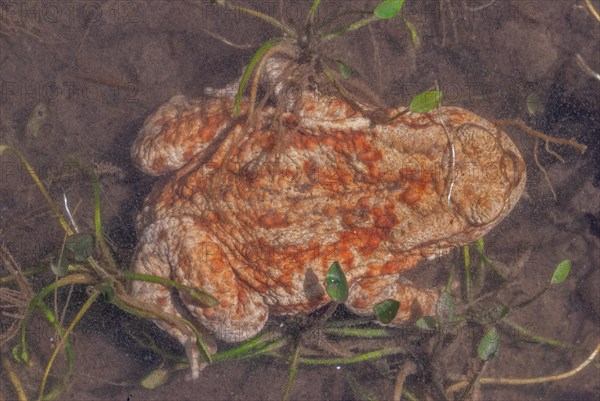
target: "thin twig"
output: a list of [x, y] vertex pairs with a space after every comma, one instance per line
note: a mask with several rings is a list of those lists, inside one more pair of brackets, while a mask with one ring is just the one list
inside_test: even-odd
[[400, 401], [404, 391], [404, 384], [406, 379], [410, 374], [414, 374], [416, 371], [416, 365], [411, 361], [409, 361], [400, 368], [396, 377], [394, 388], [393, 401]]
[[584, 0], [591, 14], [600, 22], [600, 15], [599, 13], [592, 4], [590, 0]]
[[[481, 378], [479, 381], [480, 384], [497, 384], [520, 385], [524, 385], [544, 383], [566, 379], [571, 377], [577, 374], [581, 371], [594, 360], [600, 351], [600, 342], [594, 350], [588, 357], [588, 358], [577, 367], [567, 372], [555, 375], [545, 376], [533, 378]], [[468, 380], [463, 380], [449, 387], [446, 391], [447, 395], [455, 392], [463, 388], [468, 384]]]
[[522, 121], [518, 119], [499, 119], [492, 122], [496, 125], [505, 126], [514, 126], [521, 129], [528, 134], [535, 137], [543, 140], [547, 142], [570, 146], [574, 148], [583, 154], [586, 150], [588, 146], [578, 143], [576, 140], [553, 137], [542, 133], [529, 127]]
[[292, 29], [283, 23], [268, 15], [263, 13], [243, 6], [232, 4], [227, 1], [223, 0], [216, 0], [214, 3], [219, 6], [223, 6], [232, 10], [236, 11], [240, 11], [249, 15], [255, 17], [264, 21], [280, 29], [289, 36], [293, 38], [297, 38], [296, 32]]
[[592, 69], [583, 58], [580, 54], [576, 54], [576, 61], [579, 67], [584, 70], [587, 74], [599, 81], [600, 81], [600, 74]]
[[534, 148], [534, 153], [533, 151], [534, 160], [537, 166], [543, 173], [545, 177], [545, 181], [546, 181], [549, 187], [554, 199], [554, 201], [557, 201], [557, 196], [555, 191], [549, 178], [547, 171], [540, 162], [538, 158], [539, 140], [538, 138], [535, 139]]
[[9, 380], [13, 386], [17, 395], [18, 401], [27, 401], [28, 399], [26, 394], [22, 383], [18, 376], [15, 373], [12, 368], [10, 361], [8, 357], [2, 357], [2, 363], [3, 369], [8, 377]]
[[200, 28], [201, 31], [214, 38], [231, 47], [242, 50], [251, 49], [255, 48], [256, 46], [257, 45], [251, 44], [238, 44], [234, 43], [223, 36], [220, 35], [209, 30]]
[[549, 142], [546, 141], [545, 144], [545, 148], [546, 152], [547, 152], [553, 156], [558, 160], [563, 163], [565, 163], [565, 160], [556, 152], [549, 147], [550, 146]]

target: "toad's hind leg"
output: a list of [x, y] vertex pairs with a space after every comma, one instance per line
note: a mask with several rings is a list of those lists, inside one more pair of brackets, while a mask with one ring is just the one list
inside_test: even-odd
[[373, 307], [379, 303], [389, 299], [397, 300], [401, 305], [396, 316], [390, 325], [399, 325], [407, 321], [426, 315], [434, 315], [436, 302], [439, 297], [439, 290], [421, 289], [413, 286], [408, 283], [403, 283], [398, 275], [387, 275], [385, 276], [365, 278], [358, 280], [352, 284], [348, 298], [345, 304], [350, 310], [359, 315], [368, 316], [374, 314]]
[[[138, 281], [133, 282], [131, 294], [139, 300], [156, 306], [166, 312], [181, 316], [188, 312], [216, 337], [229, 342], [242, 341], [255, 335], [262, 329], [268, 317], [268, 309], [261, 296], [240, 282], [234, 271], [241, 268], [215, 237], [203, 228], [208, 222], [190, 217], [165, 218], [144, 229], [134, 261], [135, 272], [168, 278], [188, 287], [199, 287], [211, 294], [219, 301], [219, 305], [210, 308], [199, 304], [181, 291], [178, 296], [170, 289], [160, 284]], [[181, 328], [158, 320], [157, 325], [178, 339], [186, 348], [192, 367], [192, 373], [196, 378], [199, 371], [198, 362], [198, 352], [194, 345], [196, 340], [191, 330], [184, 332]]]
[[[169, 247], [171, 243], [169, 234], [170, 228], [178, 224], [178, 219], [165, 219], [147, 228], [141, 237], [133, 261], [133, 268], [136, 273], [171, 279], [171, 266], [169, 260]], [[182, 317], [179, 304], [173, 289], [163, 285], [141, 280], [134, 280], [131, 285], [130, 295], [134, 300], [155, 308], [158, 313], [169, 314], [170, 318], [178, 319]], [[199, 351], [196, 344], [196, 336], [184, 323], [175, 324], [164, 319], [155, 319], [155, 324], [174, 337], [184, 346], [190, 365], [192, 378], [198, 378], [201, 368]], [[216, 352], [216, 345], [213, 338], [202, 333], [204, 342], [208, 346], [210, 354]]]
[[187, 217], [182, 219], [175, 235], [179, 236], [177, 243], [176, 253], [170, 263], [177, 267], [172, 270], [172, 279], [187, 286], [200, 287], [216, 298], [220, 304], [206, 309], [182, 293], [182, 299], [187, 309], [208, 329], [218, 338], [228, 342], [243, 341], [254, 336], [262, 329], [268, 318], [268, 307], [259, 293], [246, 284], [247, 279], [252, 279], [252, 268], [244, 264], [233, 250], [226, 246], [208, 229], [213, 223], [203, 219]]

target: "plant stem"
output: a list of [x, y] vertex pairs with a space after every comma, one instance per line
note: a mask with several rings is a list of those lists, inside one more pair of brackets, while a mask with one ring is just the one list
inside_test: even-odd
[[307, 16], [305, 25], [308, 26], [312, 26], [314, 23], [314, 16], [316, 11], [320, 4], [321, 0], [314, 0], [312, 5]]
[[500, 321], [501, 323], [505, 324], [514, 329], [520, 334], [524, 335], [532, 341], [541, 344], [549, 345], [564, 348], [572, 348], [567, 344], [565, 344], [557, 340], [540, 336], [535, 335], [531, 333], [531, 331], [524, 327], [520, 325], [505, 318]]
[[530, 304], [539, 298], [550, 289], [551, 285], [549, 282], [546, 286], [531, 298], [518, 304], [511, 308], [515, 309], [519, 309], [524, 307]]
[[213, 2], [219, 6], [222, 6], [228, 8], [235, 11], [240, 11], [249, 15], [255, 17], [264, 21], [280, 29], [289, 36], [293, 38], [297, 38], [296, 32], [292, 29], [283, 23], [268, 15], [263, 13], [243, 6], [232, 4], [227, 1], [223, 0], [217, 0]]
[[[45, 287], [32, 299], [26, 312], [25, 313], [21, 326], [21, 355], [26, 356], [22, 359], [28, 360], [26, 338], [26, 322], [28, 317], [34, 309], [37, 306], [42, 303], [43, 298], [56, 289], [62, 286], [73, 284], [88, 284], [93, 282], [93, 276], [81, 273], [82, 274], [71, 274]], [[50, 323], [57, 320], [54, 316], [53, 319], [49, 319]], [[43, 312], [46, 309], [42, 308]]]
[[466, 400], [473, 386], [481, 374], [482, 371], [487, 361], [483, 360], [482, 360], [476, 372], [473, 376], [469, 381], [465, 388], [465, 389], [462, 394], [459, 398], [459, 401], [463, 401]]
[[323, 36], [318, 40], [319, 43], [323, 43], [336, 38], [345, 34], [349, 32], [357, 30], [365, 26], [374, 21], [379, 20], [379, 18], [373, 15], [368, 17], [367, 17], [339, 29]]

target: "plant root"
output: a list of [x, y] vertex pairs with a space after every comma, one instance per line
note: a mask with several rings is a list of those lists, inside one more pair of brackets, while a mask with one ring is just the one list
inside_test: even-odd
[[[9, 272], [10, 281], [16, 281], [19, 290], [4, 287], [0, 287], [0, 316], [2, 316], [3, 325], [1, 326], [0, 339], [0, 345], [4, 344], [12, 338], [19, 330], [22, 321], [25, 316], [27, 308], [33, 297], [33, 292], [20, 267], [16, 262], [6, 246], [2, 245], [0, 248], [0, 258], [7, 271]], [[5, 326], [5, 321], [11, 322]]]

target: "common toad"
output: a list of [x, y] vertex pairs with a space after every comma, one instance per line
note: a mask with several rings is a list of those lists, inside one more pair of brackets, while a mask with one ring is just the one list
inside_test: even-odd
[[[190, 314], [218, 338], [230, 342], [246, 340], [261, 331], [269, 315], [307, 314], [330, 302], [323, 285], [327, 270], [334, 261], [339, 261], [347, 277], [350, 293], [346, 306], [358, 315], [372, 315], [373, 306], [391, 297], [401, 303], [393, 326], [424, 314], [433, 314], [439, 290], [419, 289], [401, 277], [402, 271], [483, 236], [508, 214], [522, 194], [526, 177], [524, 161], [515, 145], [504, 132], [479, 116], [460, 108], [442, 107], [427, 113], [405, 113], [389, 123], [377, 124], [345, 102], [332, 96], [304, 93], [300, 108], [288, 113], [267, 105], [256, 111], [252, 122], [232, 117], [233, 96], [209, 97], [193, 100], [177, 95], [147, 119], [132, 148], [132, 158], [143, 172], [162, 177], [147, 198], [137, 221], [139, 240], [133, 264], [135, 272], [165, 277], [191, 287], [200, 286], [220, 300], [217, 306], [206, 308], [160, 284], [134, 281], [131, 295], [175, 315]], [[163, 322], [156, 323], [186, 346], [194, 377], [199, 375], [198, 355], [193, 334]]]

